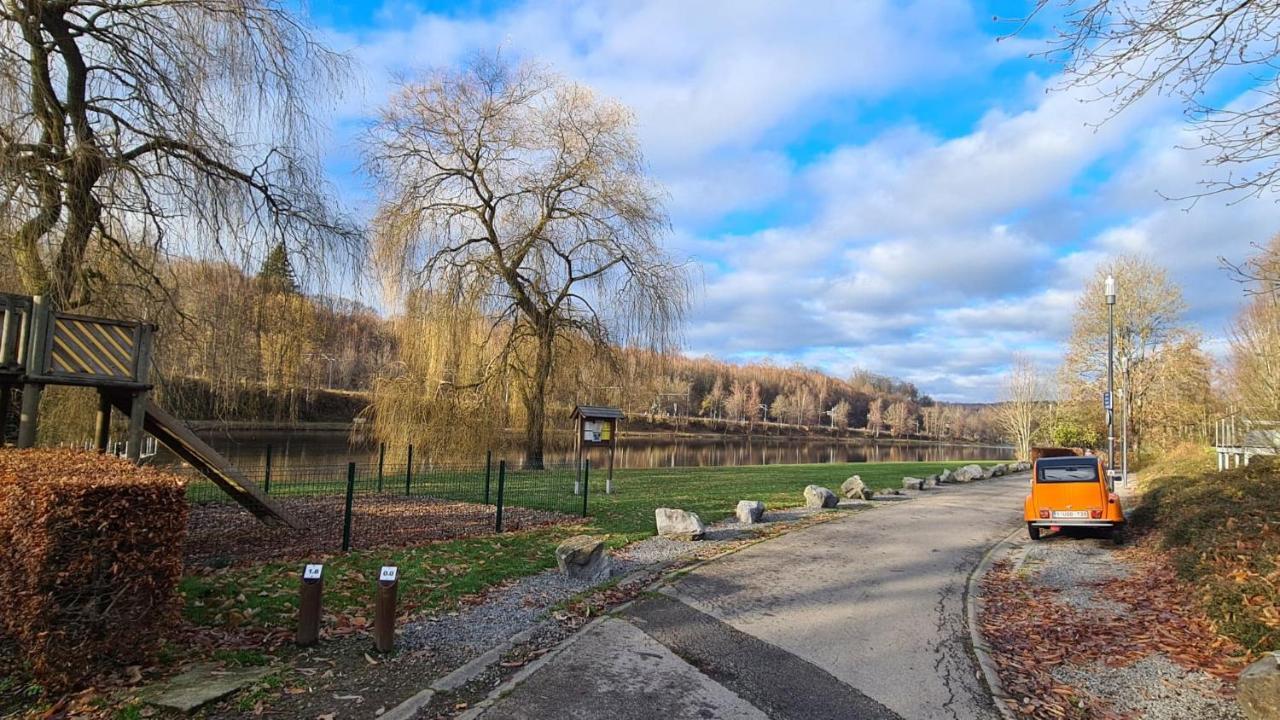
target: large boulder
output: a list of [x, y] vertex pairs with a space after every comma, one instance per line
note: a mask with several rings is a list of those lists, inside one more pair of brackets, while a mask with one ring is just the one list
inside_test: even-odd
[[1007, 474], [1009, 470], [1008, 465], [1004, 464], [997, 464], [991, 468], [992, 476], [997, 477], [1003, 476]]
[[555, 555], [559, 572], [571, 578], [593, 580], [603, 579], [609, 575], [611, 568], [610, 557], [605, 549], [605, 544], [602, 538], [585, 535], [569, 537], [556, 548]]
[[753, 524], [761, 522], [766, 508], [762, 501], [743, 500], [738, 502], [735, 511], [737, 519], [740, 524]]
[[663, 537], [679, 540], [701, 540], [705, 535], [707, 528], [696, 513], [673, 508], [656, 508], [655, 514], [657, 533]]
[[913, 477], [904, 477], [902, 481], [902, 487], [906, 490], [915, 490], [919, 491], [924, 489], [925, 480]]
[[936, 474], [934, 475], [930, 475], [924, 478], [924, 483], [923, 488], [926, 489], [936, 488], [940, 483], [940, 476]]
[[858, 475], [853, 475], [841, 484], [841, 494], [847, 498], [854, 499], [870, 500], [874, 493], [872, 489], [866, 485]]
[[953, 473], [950, 469], [944, 469], [937, 477], [937, 483], [942, 484], [954, 482]]
[[838, 506], [838, 499], [832, 491], [824, 487], [813, 485], [808, 485], [804, 490], [804, 494], [806, 507], [815, 509], [822, 508], [834, 508]]
[[1237, 698], [1247, 720], [1273, 720], [1280, 717], [1280, 652], [1271, 652], [1249, 666], [1239, 676], [1237, 686]]
[[952, 475], [954, 482], [967, 483], [983, 478], [983, 470], [981, 466], [974, 464], [970, 464], [956, 470]]

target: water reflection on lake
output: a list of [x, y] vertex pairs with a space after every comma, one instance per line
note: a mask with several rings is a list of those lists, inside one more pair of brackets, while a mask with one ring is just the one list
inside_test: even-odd
[[[619, 440], [615, 465], [621, 468], [870, 462], [1013, 459], [1012, 447], [858, 439], [844, 440], [728, 436], [720, 437], [623, 436]], [[271, 446], [274, 467], [283, 468], [293, 465], [321, 465], [376, 461], [378, 446], [351, 446], [344, 432], [230, 433], [200, 433], [204, 439], [239, 466], [246, 469], [259, 468], [264, 464], [267, 446]], [[572, 449], [549, 450], [545, 457], [550, 462], [572, 462]], [[494, 458], [519, 461], [523, 453], [515, 448], [494, 451]], [[403, 463], [405, 448], [388, 448], [387, 463]], [[598, 467], [608, 460], [604, 450], [596, 449], [590, 453], [593, 466]], [[153, 461], [159, 465], [177, 461], [161, 447], [161, 454]]]

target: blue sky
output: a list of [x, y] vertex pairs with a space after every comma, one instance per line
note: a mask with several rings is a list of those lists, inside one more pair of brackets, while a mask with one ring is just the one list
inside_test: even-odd
[[857, 366], [911, 380], [937, 398], [971, 401], [993, 400], [1013, 351], [1028, 352], [1048, 369], [1057, 364], [1082, 282], [1109, 254], [1133, 252], [1157, 258], [1184, 287], [1192, 318], [1216, 352], [1241, 300], [1239, 290], [1218, 267], [1218, 256], [1240, 259], [1278, 229], [1273, 201], [1208, 199], [1192, 207], [1160, 198], [1186, 194], [1212, 172], [1198, 154], [1176, 148], [1193, 141], [1176, 104], [1156, 97], [1099, 126], [1109, 110], [1080, 90], [1061, 89], [1060, 67], [1032, 54], [1043, 49], [1040, 26], [997, 42], [1012, 26], [992, 16], [1017, 17], [1031, 2], [970, 3], [959, 0], [824, 2], [488, 2], [312, 3], [306, 10], [333, 46], [353, 56], [358, 80], [333, 108], [327, 164], [345, 202], [367, 213], [368, 191], [355, 168], [354, 134], [386, 98], [395, 77], [457, 62], [478, 50], [536, 59], [633, 107], [648, 163], [670, 194], [671, 252], [700, 264], [702, 284], [685, 336], [688, 352], [738, 360], [766, 359], [815, 365], [842, 377]]

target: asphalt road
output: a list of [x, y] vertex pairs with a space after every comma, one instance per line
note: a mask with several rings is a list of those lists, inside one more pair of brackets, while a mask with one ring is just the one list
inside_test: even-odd
[[487, 719], [536, 717], [681, 719], [731, 717], [962, 720], [998, 718], [969, 649], [963, 595], [968, 575], [987, 548], [1020, 524], [1026, 474], [931, 490], [909, 501], [887, 504], [776, 538], [697, 568], [662, 592], [590, 631], [523, 682], [482, 716]]

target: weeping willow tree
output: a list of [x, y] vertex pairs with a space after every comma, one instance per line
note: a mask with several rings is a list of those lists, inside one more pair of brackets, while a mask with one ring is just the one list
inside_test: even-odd
[[500, 359], [507, 329], [493, 326], [483, 311], [479, 288], [458, 283], [444, 291], [417, 291], [407, 296], [403, 314], [391, 320], [399, 356], [373, 382], [370, 406], [362, 416], [372, 437], [399, 448], [412, 444], [425, 451], [421, 457], [443, 460], [474, 458], [499, 445], [508, 418], [507, 375]]
[[[365, 162], [380, 194], [373, 225], [374, 258], [379, 274], [397, 298], [430, 297], [447, 305], [462, 287], [467, 304], [454, 309], [434, 305], [427, 321], [445, 343], [450, 332], [434, 326], [455, 312], [459, 327], [475, 327], [485, 338], [474, 344], [478, 358], [451, 364], [448, 354], [461, 348], [414, 336], [413, 343], [425, 343], [435, 375], [405, 380], [423, 399], [374, 404], [378, 427], [426, 418], [421, 412], [403, 417], [395, 411], [406, 403], [438, 413], [509, 390], [519, 392], [527, 467], [541, 467], [546, 438], [548, 400], [557, 366], [579, 343], [590, 347], [596, 356], [609, 357], [622, 345], [667, 349], [679, 328], [690, 295], [685, 267], [670, 260], [661, 243], [667, 224], [658, 189], [647, 176], [629, 110], [531, 64], [514, 66], [494, 58], [479, 58], [460, 70], [439, 70], [399, 88], [365, 139]], [[474, 378], [458, 370], [464, 366], [486, 374]], [[472, 421], [461, 414], [451, 422], [461, 425]]]

